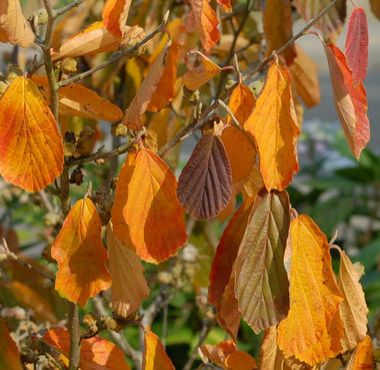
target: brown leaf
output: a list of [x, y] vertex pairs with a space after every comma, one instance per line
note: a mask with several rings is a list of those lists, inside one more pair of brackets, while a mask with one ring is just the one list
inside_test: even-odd
[[182, 172], [179, 178], [177, 194], [180, 202], [184, 209], [192, 215], [196, 219], [200, 220], [209, 219], [215, 217], [227, 206], [232, 194], [232, 178], [230, 164], [223, 144], [219, 136], [207, 133], [205, 133], [198, 142], [188, 162]]
[[22, 370], [23, 368], [21, 364], [19, 351], [16, 344], [10, 335], [4, 319], [0, 319], [0, 368], [6, 370]]

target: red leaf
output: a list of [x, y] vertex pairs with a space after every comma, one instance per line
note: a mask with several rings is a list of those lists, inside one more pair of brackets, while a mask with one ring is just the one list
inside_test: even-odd
[[351, 68], [353, 80], [355, 86], [364, 81], [366, 76], [368, 60], [368, 26], [366, 14], [363, 8], [357, 6], [353, 11], [350, 18], [348, 26], [345, 47], [348, 66]]

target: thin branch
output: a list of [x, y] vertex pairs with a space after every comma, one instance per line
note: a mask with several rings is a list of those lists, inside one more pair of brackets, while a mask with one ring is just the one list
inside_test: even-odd
[[79, 368], [80, 358], [80, 342], [81, 336], [80, 329], [79, 314], [79, 310], [78, 305], [70, 302], [69, 304], [68, 327], [70, 336], [70, 348], [69, 365], [68, 370], [76, 370]]
[[169, 16], [169, 12], [167, 12], [163, 20], [159, 26], [154, 30], [146, 36], [139, 42], [135, 44], [135, 45], [124, 50], [120, 50], [116, 52], [105, 62], [89, 70], [72, 77], [66, 80], [64, 80], [59, 83], [60, 87], [66, 86], [72, 83], [76, 82], [85, 78], [100, 70], [101, 70], [107, 67], [111, 64], [125, 57], [130, 57], [134, 56], [136, 52], [156, 35], [163, 31], [165, 29]]
[[53, 18], [55, 19], [61, 15], [62, 15], [67, 12], [83, 3], [84, 0], [74, 0], [74, 1], [68, 4], [67, 5], [53, 11]]
[[[276, 54], [279, 54], [283, 52], [289, 47], [294, 44], [296, 40], [305, 35], [310, 28], [322, 17], [341, 0], [333, 0], [319, 15], [309, 21], [294, 37], [289, 40], [261, 63], [243, 75], [243, 81], [245, 81], [264, 70], [270, 62], [274, 60]], [[158, 153], [161, 156], [174, 146], [183, 140], [183, 138], [188, 136], [208, 122], [210, 118], [219, 106], [219, 101], [214, 101], [201, 115], [197, 121], [194, 121], [184, 128], [173, 138], [160, 149]], [[233, 89], [238, 85], [238, 81], [219, 98], [226, 103], [232, 93]]]

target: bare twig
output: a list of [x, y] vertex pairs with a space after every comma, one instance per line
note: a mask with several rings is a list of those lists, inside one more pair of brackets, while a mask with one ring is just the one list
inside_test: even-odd
[[169, 17], [169, 12], [167, 12], [163, 20], [159, 26], [154, 30], [146, 36], [139, 42], [134, 45], [124, 50], [120, 50], [116, 52], [106, 61], [89, 70], [72, 77], [66, 80], [61, 81], [59, 85], [62, 87], [78, 81], [83, 79], [93, 74], [94, 73], [107, 67], [111, 64], [125, 57], [132, 57], [139, 49], [139, 48], [143, 46], [155, 36], [164, 30]]
[[[322, 17], [341, 0], [333, 0], [319, 15], [312, 19], [294, 36], [261, 63], [244, 74], [243, 81], [245, 81], [264, 70], [275, 57], [275, 55], [284, 52], [289, 47], [294, 44], [296, 40], [305, 35], [310, 28]], [[182, 141], [185, 136], [186, 138], [209, 121], [209, 119], [219, 106], [219, 101], [214, 101], [201, 115], [197, 121], [194, 121], [184, 128], [173, 138], [168, 142], [159, 150], [158, 154], [162, 156], [164, 154], [175, 145]], [[234, 88], [238, 85], [238, 81], [219, 98], [225, 102], [229, 99]]]
[[85, 0], [75, 0], [65, 6], [62, 7], [53, 11], [53, 18], [55, 19], [61, 15], [69, 11], [74, 8], [79, 6]]

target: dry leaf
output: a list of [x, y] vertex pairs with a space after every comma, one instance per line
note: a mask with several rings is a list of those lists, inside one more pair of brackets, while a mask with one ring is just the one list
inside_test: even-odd
[[305, 215], [301, 215], [291, 221], [289, 243], [291, 250], [291, 263], [289, 275], [290, 287], [290, 309], [287, 317], [279, 324], [277, 341], [280, 348], [284, 353], [286, 357], [294, 356], [301, 361], [313, 365], [326, 360], [331, 357], [335, 357], [341, 350], [340, 341], [343, 334], [342, 323], [339, 316], [339, 306], [342, 300], [341, 294], [336, 284], [332, 269], [328, 242], [325, 236], [311, 218]]
[[358, 345], [353, 354], [347, 366], [346, 370], [371, 370], [375, 369], [373, 351], [371, 338], [367, 335]]
[[122, 36], [125, 31], [125, 27], [127, 19], [132, 0], [107, 0], [106, 4], [104, 5], [102, 13], [103, 23], [106, 29], [117, 36]]
[[[243, 128], [252, 111], [255, 105], [256, 100], [254, 95], [250, 88], [246, 85], [240, 82], [233, 90], [230, 97], [229, 102], [229, 107], [234, 116]], [[232, 118], [228, 117], [228, 122], [230, 122]]]
[[111, 299], [113, 310], [117, 315], [127, 318], [137, 311], [144, 299], [148, 297], [149, 293], [149, 288], [145, 279], [143, 267], [139, 258], [134, 251], [121, 243], [116, 237], [113, 232], [111, 224], [109, 224], [107, 230], [107, 242], [109, 262], [109, 268], [112, 279], [111, 291], [112, 295]]
[[190, 3], [192, 11], [192, 16], [195, 24], [201, 35], [201, 42], [204, 49], [208, 52], [219, 42], [220, 38], [220, 33], [218, 28], [219, 22], [217, 18], [216, 14], [214, 10], [209, 3], [209, 0], [190, 0]]
[[23, 14], [21, 6], [19, 0], [1, 0], [0, 5], [0, 42], [4, 42], [8, 43], [17, 44], [23, 47], [27, 47], [33, 44], [35, 38], [34, 34], [29, 25]]
[[236, 351], [227, 356], [227, 357], [225, 361], [225, 365], [226, 369], [233, 370], [257, 370], [258, 368], [256, 362], [256, 361], [252, 356], [245, 352], [238, 350], [236, 350]]
[[[79, 365], [81, 370], [131, 370], [124, 358], [124, 352], [113, 343], [98, 336], [81, 340], [80, 353], [80, 361]], [[54, 347], [67, 358], [69, 358], [70, 348], [70, 336], [68, 330], [61, 328], [51, 329], [45, 334], [44, 339], [45, 341]]]
[[[293, 38], [292, 27], [292, 17], [291, 0], [266, 0], [263, 12], [263, 21], [264, 31], [268, 46], [267, 51], [267, 55], [270, 55], [273, 51], [278, 49], [284, 45], [289, 40]], [[283, 54], [287, 65], [291, 65], [297, 54], [293, 43], [292, 45], [285, 50]]]
[[367, 333], [367, 321], [368, 310], [362, 286], [359, 281], [364, 271], [363, 266], [353, 265], [349, 258], [344, 251], [337, 247], [340, 254], [340, 268], [339, 272], [338, 285], [343, 295], [344, 300], [340, 305], [340, 313], [344, 326], [344, 336], [342, 339], [342, 344], [344, 352], [354, 349], [358, 343], [364, 339]]
[[186, 72], [183, 77], [183, 82], [186, 87], [190, 90], [197, 90], [221, 72], [221, 68], [208, 58], [202, 54], [197, 53], [197, 62], [198, 64], [187, 71]]
[[344, 55], [339, 48], [332, 44], [326, 44], [325, 48], [330, 70], [330, 75], [334, 96], [335, 106], [347, 140], [350, 147], [356, 159], [359, 159], [361, 152], [369, 141], [370, 137], [370, 124], [367, 115], [367, 100], [366, 93], [363, 83], [354, 86], [351, 72], [348, 66]]
[[302, 99], [305, 104], [308, 108], [312, 108], [320, 103], [320, 86], [318, 76], [318, 72], [316, 63], [308, 56], [300, 46], [296, 45], [296, 50], [297, 56], [294, 61], [290, 68], [292, 79], [295, 85], [296, 92]]
[[4, 319], [0, 319], [0, 368], [5, 370], [22, 370], [23, 368], [21, 364], [20, 356], [19, 351], [16, 344], [10, 335]]
[[294, 173], [298, 171], [298, 161], [296, 147], [296, 140], [300, 133], [298, 126], [291, 90], [291, 79], [290, 74], [286, 67], [281, 66], [274, 62], [269, 68], [266, 84], [257, 100], [255, 109], [246, 122], [245, 129], [253, 135], [256, 141], [258, 147], [260, 158], [260, 171], [262, 175], [264, 183], [268, 191], [275, 190], [284, 190], [291, 181]]
[[108, 289], [111, 284], [111, 278], [105, 266], [107, 259], [107, 253], [101, 238], [101, 223], [96, 209], [90, 198], [77, 201], [71, 209], [64, 222], [62, 227], [51, 248], [51, 254], [58, 264], [58, 271], [56, 276], [55, 287], [59, 294], [70, 301], [84, 306], [90, 297], [96, 296], [100, 291]]
[[[100, 96], [94, 91], [82, 85], [73, 83], [67, 86], [61, 87], [59, 90], [59, 113], [63, 115], [77, 116], [83, 118], [113, 122], [121, 121], [123, 114], [120, 108]], [[50, 98], [50, 89], [47, 77], [34, 75], [32, 78], [33, 81], [38, 87], [47, 101], [49, 102]]]
[[184, 219], [184, 214], [178, 202], [176, 195], [177, 185], [176, 178], [163, 160], [149, 149], [141, 148], [135, 153], [129, 155], [120, 173], [116, 188], [115, 200], [112, 212], [112, 219], [115, 234], [119, 240], [129, 247], [134, 249], [143, 260], [154, 263], [162, 262], [175, 254], [180, 247], [184, 245], [186, 238]]
[[152, 332], [149, 328], [146, 328], [144, 338], [144, 348], [143, 359], [142, 370], [175, 370], [175, 369], [162, 344], [156, 334]]
[[194, 149], [188, 162], [182, 171], [179, 178], [177, 195], [182, 207], [197, 220], [203, 220], [216, 217], [228, 204], [232, 195], [232, 180], [230, 164], [223, 144], [219, 136], [209, 133], [204, 133]]
[[0, 101], [0, 173], [5, 180], [26, 190], [35, 192], [41, 190], [51, 183], [61, 174], [64, 160], [62, 139], [59, 133], [55, 119], [44, 99], [32, 80], [22, 77], [17, 77], [8, 88]]
[[364, 81], [367, 73], [368, 57], [368, 25], [365, 10], [360, 7], [355, 7], [351, 15], [348, 26], [347, 31], [345, 46], [346, 55], [347, 59], [347, 63], [352, 72], [353, 84], [356, 85]]
[[265, 193], [259, 194], [254, 203], [248, 222], [245, 233], [239, 248], [239, 253], [235, 265], [235, 293], [243, 319], [252, 327], [255, 333], [276, 324], [287, 315], [289, 308], [289, 298], [288, 289], [289, 285], [284, 265], [284, 252], [288, 235], [290, 220], [290, 209], [289, 198], [286, 192], [282, 193]]
[[225, 10], [223, 11], [230, 12], [232, 11], [232, 7], [231, 0], [217, 0], [217, 3]]

